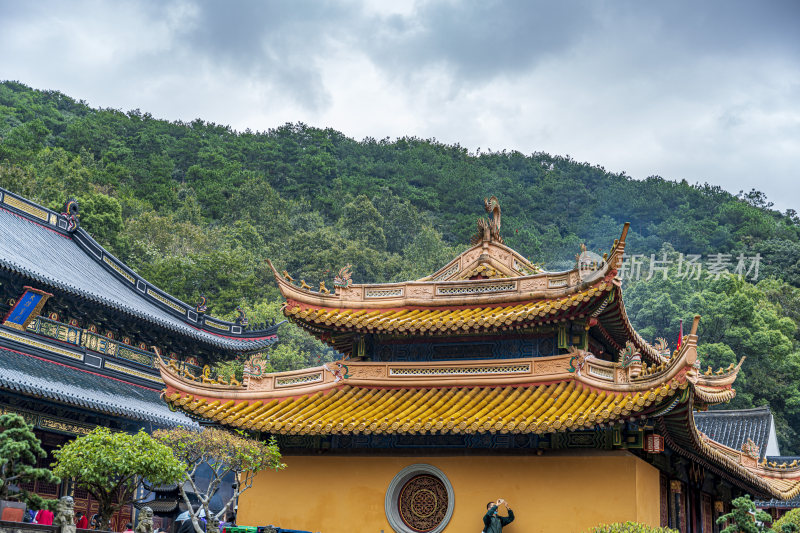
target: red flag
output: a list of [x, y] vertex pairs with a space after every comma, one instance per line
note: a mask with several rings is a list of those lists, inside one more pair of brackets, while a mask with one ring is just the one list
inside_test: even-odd
[[677, 344], [677, 350], [681, 350], [680, 349], [682, 345], [683, 331], [683, 320], [680, 320], [680, 327], [679, 338]]

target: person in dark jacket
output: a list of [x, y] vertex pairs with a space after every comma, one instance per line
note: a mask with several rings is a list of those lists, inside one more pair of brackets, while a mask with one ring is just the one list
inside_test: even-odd
[[[487, 503], [487, 511], [483, 518], [484, 524], [484, 533], [501, 533], [503, 527], [507, 525], [513, 521], [515, 517], [513, 512], [506, 501], [502, 499], [499, 499], [495, 502], [491, 502]], [[508, 516], [500, 516], [497, 512], [500, 505], [505, 505]]]

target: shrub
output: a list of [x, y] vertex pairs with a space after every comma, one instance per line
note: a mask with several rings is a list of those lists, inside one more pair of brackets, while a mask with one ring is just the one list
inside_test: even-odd
[[786, 513], [786, 514], [774, 523], [773, 527], [774, 531], [781, 533], [794, 531], [796, 532], [800, 531], [800, 508], [795, 508]]
[[663, 527], [655, 527], [635, 522], [628, 521], [623, 523], [601, 524], [590, 529], [587, 533], [680, 533], [676, 530]]

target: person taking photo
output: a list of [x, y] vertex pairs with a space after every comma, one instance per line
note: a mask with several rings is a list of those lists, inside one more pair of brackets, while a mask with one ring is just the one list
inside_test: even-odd
[[[483, 518], [484, 524], [484, 528], [483, 533], [502, 533], [502, 529], [507, 525], [513, 521], [515, 517], [513, 511], [505, 500], [501, 498], [494, 502], [487, 503], [487, 511]], [[507, 516], [500, 516], [498, 513], [498, 509], [502, 504], [506, 507]]]

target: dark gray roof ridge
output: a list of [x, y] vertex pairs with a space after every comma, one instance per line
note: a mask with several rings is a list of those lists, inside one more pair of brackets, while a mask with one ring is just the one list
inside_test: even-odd
[[[162, 326], [200, 341], [228, 350], [251, 350], [263, 348], [276, 340], [277, 324], [261, 331], [245, 331], [241, 325], [206, 315], [148, 282], [96, 242], [85, 230], [79, 227], [72, 232], [68, 231], [68, 222], [64, 215], [45, 208], [0, 187], [0, 229], [5, 236], [0, 242], [0, 266], [51, 286]], [[72, 258], [83, 276], [94, 276], [101, 283], [89, 284], [80, 279], [69, 279], [68, 263]], [[24, 261], [23, 254], [35, 254], [37, 244], [46, 249], [35, 261]], [[24, 227], [15, 221], [26, 221], [30, 226]], [[66, 241], [78, 247], [77, 251], [74, 246], [66, 245]]]
[[717, 418], [720, 417], [735, 417], [751, 415], [758, 415], [771, 414], [771, 410], [769, 406], [760, 406], [754, 408], [738, 409], [714, 410], [695, 412], [694, 417], [700, 417], [709, 416]]
[[769, 406], [762, 406], [754, 408], [729, 410], [712, 410], [694, 413], [694, 420], [697, 428], [712, 440], [739, 451], [749, 438], [759, 447], [759, 459], [763, 459], [767, 454], [768, 449], [778, 450], [775, 438], [773, 417]]

